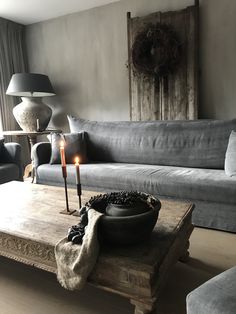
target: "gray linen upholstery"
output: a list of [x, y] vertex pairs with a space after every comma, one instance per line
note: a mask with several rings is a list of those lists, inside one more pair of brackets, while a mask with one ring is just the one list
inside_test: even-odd
[[[89, 163], [80, 166], [82, 189], [91, 189], [104, 192], [119, 190], [137, 190], [150, 193], [156, 196], [170, 199], [191, 201], [196, 205], [193, 214], [193, 223], [198, 226], [206, 227], [229, 231], [236, 232], [236, 177], [230, 177], [226, 175], [224, 168], [225, 155], [231, 130], [236, 129], [236, 120], [226, 121], [208, 120], [186, 121], [117, 122], [102, 122], [90, 121], [68, 117], [70, 126], [72, 132], [84, 131], [86, 135]], [[62, 171], [60, 165], [49, 165], [51, 150], [50, 143], [39, 143], [34, 146], [32, 155], [36, 169], [36, 182], [40, 184], [63, 185]], [[67, 164], [68, 182], [69, 186], [75, 187], [75, 167]]]
[[[137, 190], [156, 195], [161, 195], [167, 197], [172, 197], [182, 199], [186, 199], [217, 202], [222, 203], [227, 199], [227, 203], [236, 205], [236, 178], [232, 179], [227, 176], [223, 170], [191, 168], [164, 166], [115, 163], [95, 163], [91, 164], [85, 164], [80, 166], [81, 181], [82, 185], [89, 186], [94, 188], [99, 187], [105, 190], [110, 188], [116, 190]], [[38, 169], [38, 180], [44, 182], [63, 182], [61, 175], [61, 165], [55, 165], [43, 164]], [[67, 165], [68, 174], [68, 184], [75, 182], [75, 169], [73, 165]]]
[[[206, 169], [175, 167], [166, 166], [146, 165], [118, 163], [95, 163], [80, 165], [80, 171], [82, 188], [87, 189], [106, 191], [123, 190], [137, 190], [152, 194], [159, 197], [183, 200], [188, 200], [195, 203], [195, 209], [193, 215], [193, 222], [198, 226], [221, 229], [233, 232], [236, 232], [236, 178], [233, 179], [226, 176], [224, 170]], [[52, 185], [63, 185], [63, 179], [60, 165], [41, 164], [37, 170], [37, 183]], [[75, 170], [73, 165], [67, 165], [68, 181], [68, 186], [75, 187]]]
[[23, 179], [23, 171], [21, 155], [21, 146], [17, 143], [6, 143], [2, 145], [0, 153], [0, 184], [5, 183], [12, 180], [17, 180], [22, 181]]
[[13, 163], [7, 163], [1, 164], [0, 162], [0, 184], [1, 184], [14, 180], [19, 180], [19, 169], [17, 165]]
[[[227, 200], [225, 198], [223, 203], [207, 201], [202, 201], [194, 200], [194, 205], [195, 205], [192, 217], [193, 224], [197, 226], [208, 228], [221, 230], [236, 233], [236, 209], [235, 211], [236, 205], [234, 204], [226, 204]], [[193, 201], [191, 200], [185, 199], [188, 201]]]
[[40, 143], [36, 143], [32, 148], [31, 153], [31, 159], [36, 170], [38, 166], [42, 164], [46, 164], [50, 162], [51, 152], [51, 144], [48, 142], [38, 142]]
[[226, 151], [225, 164], [225, 171], [228, 176], [236, 176], [236, 132], [234, 131], [232, 131], [229, 138], [228, 146]]
[[71, 132], [85, 131], [88, 136], [88, 155], [90, 160], [99, 161], [134, 163], [144, 164], [167, 165], [188, 167], [211, 168], [224, 169], [225, 154], [228, 143], [229, 136], [231, 131], [236, 129], [236, 120], [224, 121], [217, 120], [173, 121], [158, 121], [132, 122], [128, 121], [114, 122], [106, 122], [90, 121], [69, 116], [68, 117]]
[[208, 281], [190, 293], [187, 297], [187, 314], [207, 314], [205, 313], [214, 314], [236, 314], [236, 267], [233, 267]]

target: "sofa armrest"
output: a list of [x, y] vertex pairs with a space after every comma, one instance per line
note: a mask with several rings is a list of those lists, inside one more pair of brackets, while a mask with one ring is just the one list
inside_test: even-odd
[[10, 143], [4, 143], [4, 144], [1, 150], [1, 155], [0, 162], [5, 163], [14, 163], [18, 166], [19, 170], [19, 180], [23, 181], [23, 169], [21, 151], [21, 145], [17, 143], [12, 142]]
[[51, 143], [47, 142], [38, 142], [40, 143], [36, 143], [32, 148], [31, 153], [31, 158], [35, 169], [37, 169], [37, 168], [39, 165], [49, 163], [51, 155]]

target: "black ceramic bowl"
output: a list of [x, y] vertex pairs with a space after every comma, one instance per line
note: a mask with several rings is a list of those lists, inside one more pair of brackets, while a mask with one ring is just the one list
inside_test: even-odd
[[135, 203], [131, 205], [128, 206], [123, 204], [117, 204], [109, 203], [106, 208], [105, 211], [105, 215], [112, 216], [131, 216], [141, 214], [146, 212], [150, 210], [150, 208], [147, 202], [137, 202], [135, 205]]
[[99, 235], [103, 241], [114, 244], [121, 245], [126, 245], [137, 244], [141, 242], [146, 240], [150, 236], [158, 218], [159, 212], [161, 205], [160, 201], [158, 199], [156, 206], [142, 213], [128, 216], [113, 216], [105, 215], [101, 217], [98, 227], [98, 231]]

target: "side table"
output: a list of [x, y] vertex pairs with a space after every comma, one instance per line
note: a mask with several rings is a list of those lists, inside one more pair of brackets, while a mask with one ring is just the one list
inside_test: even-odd
[[[47, 135], [53, 132], [61, 133], [63, 131], [56, 129], [47, 129], [43, 131], [37, 131], [27, 132], [22, 130], [4, 131], [2, 133], [3, 135], [8, 136], [14, 136], [18, 137], [22, 136], [26, 136], [27, 138], [30, 150], [30, 154], [33, 146], [33, 145], [37, 143], [37, 137], [43, 135]], [[26, 166], [24, 172], [24, 179], [28, 177], [30, 177], [29, 176], [31, 172], [32, 183], [34, 182], [34, 178], [35, 174], [33, 164], [32, 162]]]

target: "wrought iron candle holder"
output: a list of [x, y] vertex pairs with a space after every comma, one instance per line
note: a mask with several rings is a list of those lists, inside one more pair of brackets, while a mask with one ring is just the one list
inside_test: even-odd
[[81, 217], [80, 216], [79, 210], [80, 210], [82, 206], [81, 197], [82, 192], [81, 188], [81, 184], [80, 183], [76, 183], [77, 193], [77, 195], [79, 199], [79, 206], [78, 210], [76, 210], [73, 214], [73, 216], [77, 216]]
[[[75, 165], [76, 177], [76, 181], [77, 195], [79, 199], [79, 209], [82, 207], [81, 198], [81, 194], [82, 194], [81, 190], [80, 175], [80, 168], [79, 159], [78, 155], [75, 159]], [[79, 215], [79, 211], [78, 209], [73, 215], [77, 216], [81, 216]]]
[[66, 209], [60, 212], [62, 214], [70, 215], [74, 213], [77, 210], [70, 210], [69, 207], [68, 197], [67, 184], [67, 173], [66, 166], [62, 166], [62, 173], [64, 181], [65, 193], [66, 205]]
[[76, 184], [77, 188], [77, 193], [79, 200], [79, 207], [80, 209], [82, 205], [81, 200], [81, 193], [82, 195], [81, 190], [81, 184], [79, 183], [80, 184]]

